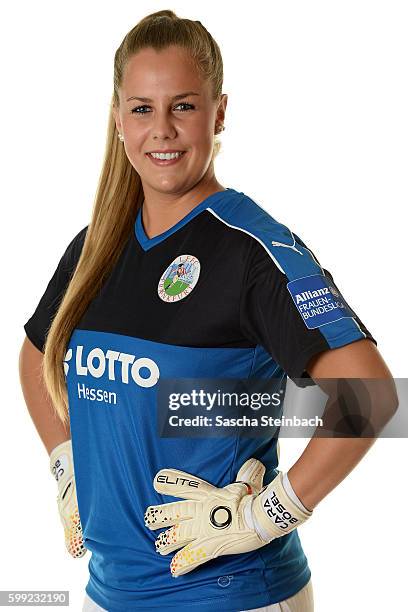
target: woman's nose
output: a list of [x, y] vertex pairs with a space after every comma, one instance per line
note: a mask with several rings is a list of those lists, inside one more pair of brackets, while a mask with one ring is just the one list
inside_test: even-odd
[[153, 137], [160, 138], [172, 138], [176, 135], [176, 131], [172, 121], [172, 117], [166, 113], [161, 114], [157, 114], [154, 120], [154, 123], [152, 127], [152, 133]]

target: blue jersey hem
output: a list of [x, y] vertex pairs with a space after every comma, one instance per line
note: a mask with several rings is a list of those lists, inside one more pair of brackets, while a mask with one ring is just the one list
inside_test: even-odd
[[[223, 612], [238, 612], [242, 610], [250, 610], [281, 602], [291, 597], [300, 591], [311, 580], [311, 572], [308, 564], [295, 580], [291, 580], [290, 585], [286, 590], [280, 589], [278, 599], [276, 589], [267, 589], [260, 592], [247, 593], [233, 596], [227, 594], [217, 597], [187, 602], [185, 600], [172, 603], [166, 601], [158, 602], [156, 606], [139, 599], [135, 592], [135, 601], [124, 601], [110, 604], [111, 600], [100, 593], [100, 588], [96, 585], [91, 575], [85, 591], [94, 602], [109, 612], [130, 612], [134, 610], [141, 610], [145, 611], [163, 609], [167, 610], [180, 609], [184, 612], [192, 612], [198, 608], [202, 612], [214, 612], [214, 608]], [[264, 583], [263, 579], [259, 581]]]

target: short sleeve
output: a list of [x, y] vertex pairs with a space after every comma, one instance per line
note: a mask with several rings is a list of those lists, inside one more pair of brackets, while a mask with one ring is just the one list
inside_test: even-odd
[[85, 238], [88, 225], [75, 236], [66, 249], [34, 312], [24, 325], [25, 332], [32, 343], [42, 352], [44, 351], [46, 336], [67, 288], [80, 256]]
[[317, 353], [346, 345], [365, 337], [378, 344], [361, 320], [343, 297], [330, 272], [322, 267], [312, 252], [297, 235], [292, 234], [293, 244], [289, 245], [277, 243], [275, 248], [267, 249], [261, 241], [253, 240], [248, 256], [241, 296], [240, 312], [241, 330], [244, 336], [253, 342], [262, 345], [287, 374], [298, 386], [303, 387], [314, 383], [306, 371], [309, 360]]

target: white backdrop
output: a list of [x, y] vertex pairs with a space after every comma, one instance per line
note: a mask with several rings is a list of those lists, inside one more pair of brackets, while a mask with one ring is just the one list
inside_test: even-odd
[[[140, 18], [156, 10], [171, 8], [180, 16], [200, 20], [219, 43], [224, 59], [224, 92], [229, 94], [222, 151], [215, 163], [219, 182], [246, 193], [302, 238], [332, 275], [344, 296], [377, 339], [379, 349], [396, 378], [406, 376], [406, 232], [408, 132], [407, 107], [408, 10], [405, 2], [371, 0], [203, 3], [142, 1], [62, 3], [41, 0], [1, 5], [1, 27], [3, 145], [2, 214], [3, 341], [1, 353], [2, 401], [0, 432], [2, 565], [0, 589], [69, 589], [72, 610], [80, 610], [88, 574], [89, 555], [76, 561], [66, 553], [56, 505], [56, 485], [48, 470], [48, 457], [27, 412], [18, 379], [18, 355], [24, 335], [23, 325], [33, 311], [70, 239], [88, 222], [103, 157], [112, 83], [113, 56], [124, 35]], [[406, 473], [398, 468], [406, 459], [407, 439], [379, 440], [349, 477], [316, 508], [312, 519], [299, 532], [311, 566], [317, 612], [405, 610], [407, 536], [403, 521], [407, 508]], [[307, 441], [282, 439], [280, 469], [287, 470], [295, 462]]]

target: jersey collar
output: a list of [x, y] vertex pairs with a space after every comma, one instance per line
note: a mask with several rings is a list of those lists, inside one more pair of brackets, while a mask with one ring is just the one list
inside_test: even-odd
[[138, 211], [135, 223], [135, 236], [142, 248], [146, 251], [161, 242], [174, 233], [205, 209], [212, 205], [226, 194], [236, 191], [230, 187], [225, 190], [213, 193], [199, 203], [186, 215], [173, 226], [164, 232], [150, 239], [145, 233], [142, 222], [142, 206]]

